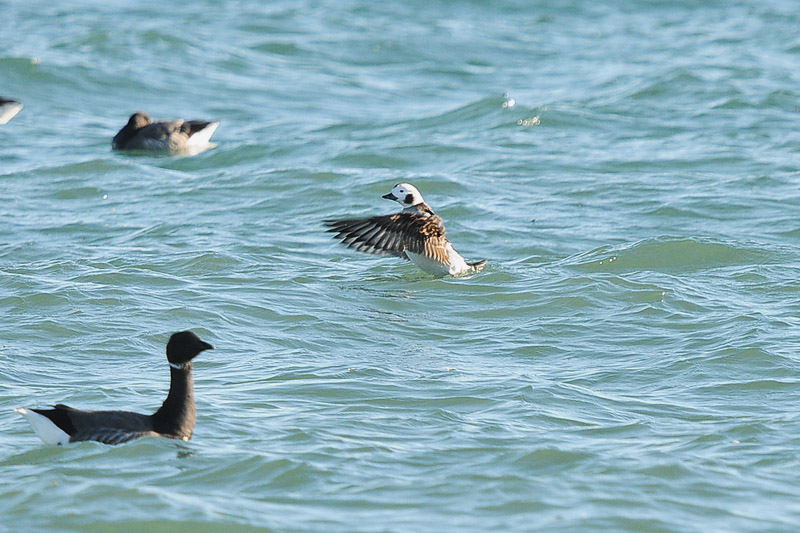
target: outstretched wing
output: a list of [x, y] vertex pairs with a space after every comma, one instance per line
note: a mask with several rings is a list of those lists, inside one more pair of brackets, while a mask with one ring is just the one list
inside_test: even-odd
[[440, 218], [435, 215], [425, 217], [410, 213], [397, 213], [397, 214], [358, 219], [331, 220], [325, 221], [326, 226], [347, 246], [362, 252], [380, 255], [394, 255], [408, 260], [407, 252], [425, 256], [432, 260], [446, 264], [450, 264], [446, 246], [448, 242], [445, 236], [445, 230]]

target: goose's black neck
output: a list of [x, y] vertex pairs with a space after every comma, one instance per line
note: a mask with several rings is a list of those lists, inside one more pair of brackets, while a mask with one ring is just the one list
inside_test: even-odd
[[170, 437], [188, 440], [191, 436], [195, 425], [196, 415], [192, 370], [192, 363], [188, 362], [180, 367], [170, 367], [171, 378], [169, 394], [159, 410], [152, 415], [153, 429], [157, 432]]

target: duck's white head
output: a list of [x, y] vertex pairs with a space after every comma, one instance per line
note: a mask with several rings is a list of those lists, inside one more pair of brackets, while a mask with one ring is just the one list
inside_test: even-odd
[[394, 186], [391, 192], [382, 196], [382, 198], [396, 201], [405, 208], [411, 207], [420, 204], [424, 202], [423, 197], [416, 187], [407, 183], [399, 183]]

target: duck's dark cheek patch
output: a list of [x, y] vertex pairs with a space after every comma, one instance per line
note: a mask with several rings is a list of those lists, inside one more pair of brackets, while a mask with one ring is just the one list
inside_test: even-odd
[[413, 195], [411, 194], [407, 194], [405, 198], [404, 203], [411, 203], [413, 198]]

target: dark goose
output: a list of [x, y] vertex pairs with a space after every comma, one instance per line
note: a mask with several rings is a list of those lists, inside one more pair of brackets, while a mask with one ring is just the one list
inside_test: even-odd
[[173, 120], [153, 121], [147, 113], [137, 112], [130, 117], [128, 122], [115, 136], [112, 141], [112, 147], [117, 150], [137, 150], [197, 153], [208, 147], [210, 139], [220, 122], [216, 121], [203, 121], [197, 120], [187, 121], [179, 119]]
[[119, 444], [142, 436], [158, 436], [188, 441], [192, 435], [196, 417], [192, 371], [192, 359], [204, 350], [213, 349], [212, 345], [203, 341], [190, 330], [172, 334], [166, 348], [167, 357], [171, 370], [170, 390], [160, 409], [150, 416], [128, 411], [83, 411], [59, 404], [52, 409], [32, 409], [20, 408], [15, 410], [29, 421], [40, 438], [46, 443], [52, 445], [91, 440], [109, 444]]

